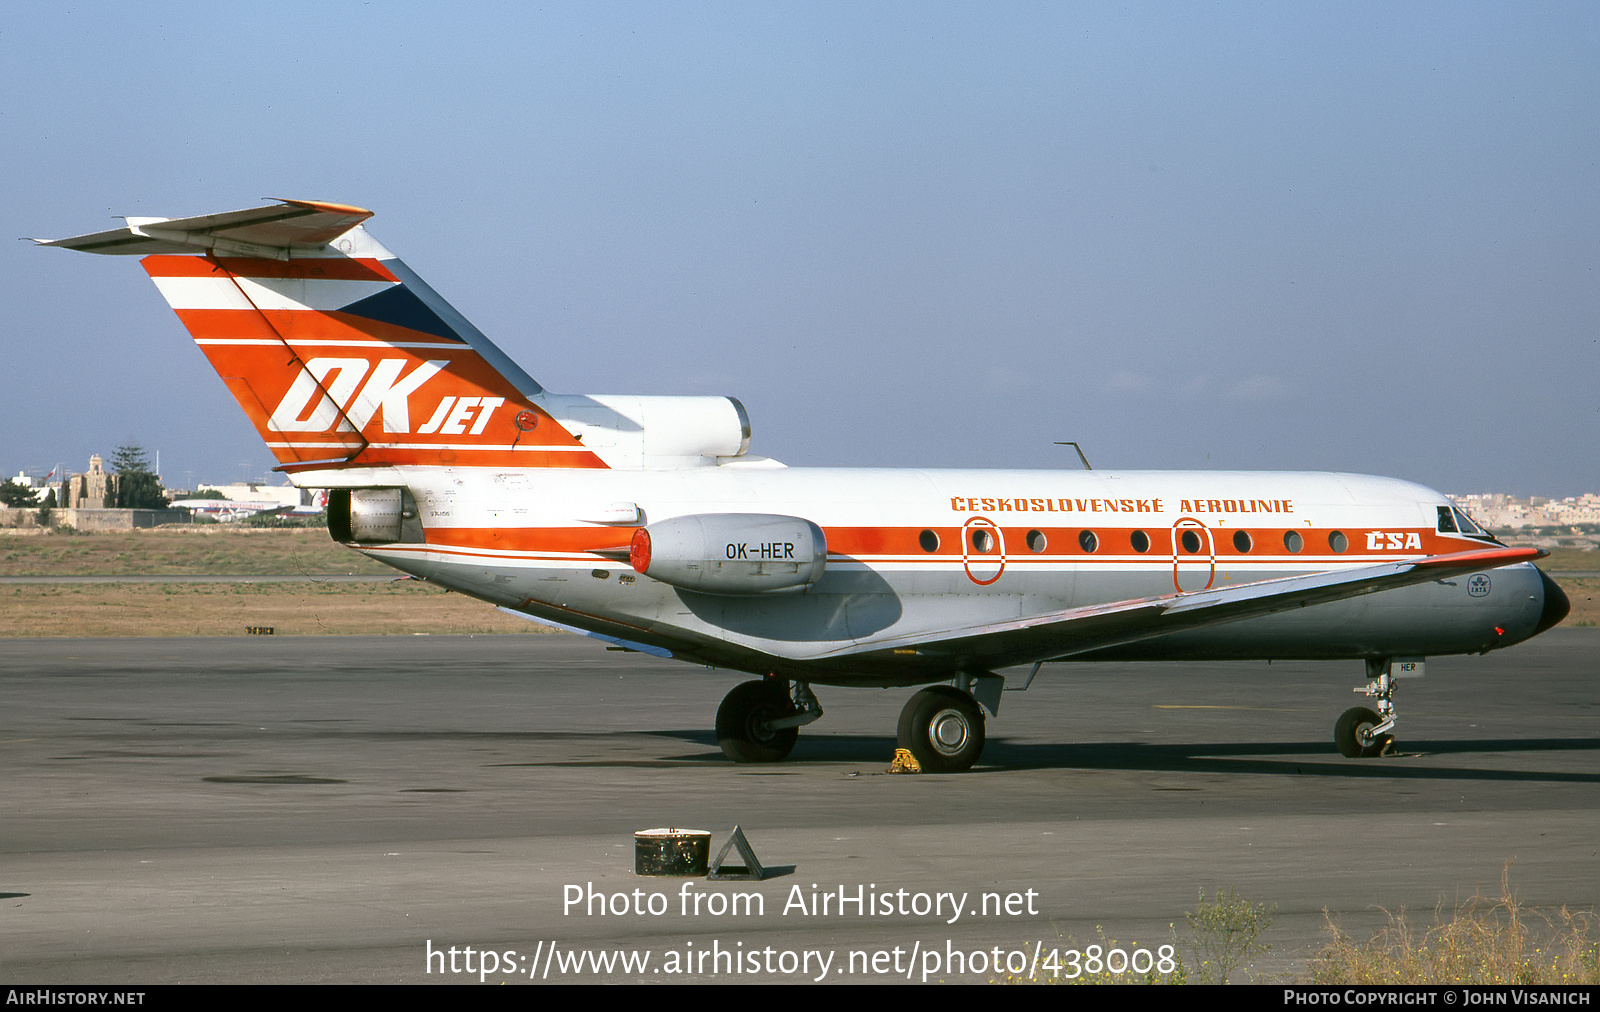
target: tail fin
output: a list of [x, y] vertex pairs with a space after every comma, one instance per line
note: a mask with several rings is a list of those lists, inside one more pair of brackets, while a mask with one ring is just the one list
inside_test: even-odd
[[372, 212], [346, 205], [286, 200], [272, 206], [183, 219], [127, 218], [127, 228], [41, 243], [80, 251], [145, 257], [141, 262], [286, 471], [343, 466], [438, 464], [519, 467], [603, 467], [607, 466], [539, 405], [543, 389], [367, 232], [361, 224]]

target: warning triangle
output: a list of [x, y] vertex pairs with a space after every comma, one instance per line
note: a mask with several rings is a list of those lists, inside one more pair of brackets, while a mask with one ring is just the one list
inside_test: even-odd
[[[743, 833], [740, 827], [736, 824], [730, 837], [721, 849], [710, 866], [707, 878], [725, 880], [760, 880], [764, 878], [765, 871]], [[725, 868], [723, 863], [730, 850], [736, 847], [744, 862], [743, 866], [731, 865]]]

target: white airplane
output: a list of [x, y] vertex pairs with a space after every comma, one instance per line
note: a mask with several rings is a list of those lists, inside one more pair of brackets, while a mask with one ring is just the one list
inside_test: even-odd
[[196, 515], [216, 519], [222, 522], [232, 522], [260, 515], [300, 518], [320, 517], [325, 512], [327, 495], [326, 491], [319, 491], [311, 504], [289, 505], [275, 499], [244, 500], [209, 498], [187, 498], [173, 501], [172, 506], [185, 509]]
[[264, 513], [270, 514], [288, 510], [285, 505], [275, 500], [237, 500], [202, 498], [188, 498], [174, 501], [173, 506], [185, 509], [196, 515], [209, 517], [224, 521], [234, 521]]
[[270, 206], [181, 219], [128, 217], [126, 228], [40, 243], [88, 252], [137, 256], [296, 485], [327, 490], [333, 538], [409, 574], [524, 615], [633, 649], [760, 676], [731, 690], [715, 716], [720, 746], [736, 762], [780, 761], [822, 711], [810, 686], [928, 686], [912, 696], [899, 719], [898, 740], [929, 771], [964, 770], [978, 759], [1009, 668], [1053, 662], [1079, 660], [1362, 659], [1376, 703], [1339, 716], [1334, 741], [1344, 756], [1379, 756], [1393, 743], [1395, 678], [1421, 673], [1426, 655], [1484, 652], [1522, 641], [1558, 623], [1569, 608], [1561, 589], [1530, 563], [1544, 552], [1501, 545], [1436, 491], [1395, 479], [1324, 473], [802, 469], [750, 454], [749, 416], [735, 398], [556, 394], [544, 389], [364, 230], [365, 209], [321, 202], [283, 201]]

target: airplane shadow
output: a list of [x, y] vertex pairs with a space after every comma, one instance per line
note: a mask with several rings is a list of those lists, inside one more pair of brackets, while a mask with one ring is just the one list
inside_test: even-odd
[[[1403, 779], [1600, 783], [1600, 773], [1523, 770], [1411, 764], [1431, 757], [1474, 754], [1600, 751], [1600, 738], [1448, 739], [1401, 741], [1396, 756], [1355, 761], [1337, 756], [1328, 742], [1208, 742], [1160, 744], [1136, 742], [1022, 743], [991, 737], [973, 773], [988, 774], [1037, 769], [1130, 770], [1153, 772], [1208, 773]], [[777, 772], [794, 763], [857, 763], [887, 766], [895, 751], [895, 739], [882, 736], [802, 736], [786, 764], [739, 768], [753, 772]], [[706, 745], [708, 752], [659, 759], [653, 764], [725, 765], [712, 732], [697, 729], [650, 732], [657, 736]]]
[[[976, 775], [1045, 769], [1239, 774], [1445, 781], [1460, 780], [1559, 783], [1600, 783], [1600, 773], [1506, 769], [1424, 764], [1431, 759], [1450, 756], [1600, 751], [1600, 738], [1444, 739], [1402, 740], [1396, 755], [1375, 759], [1343, 759], [1327, 741], [1150, 743], [1131, 741], [1057, 743], [1022, 743], [995, 736], [988, 740], [980, 763], [969, 772]], [[786, 763], [735, 765], [722, 755], [713, 730], [697, 728], [629, 732], [701, 747], [697, 751], [625, 758], [581, 758], [492, 764], [500, 766], [623, 768], [720, 767], [751, 775], [797, 775], [796, 764], [850, 764], [887, 767], [896, 750], [895, 738], [872, 735], [802, 735]], [[611, 738], [617, 733], [540, 733], [533, 738]], [[525, 733], [505, 737], [530, 737]]]

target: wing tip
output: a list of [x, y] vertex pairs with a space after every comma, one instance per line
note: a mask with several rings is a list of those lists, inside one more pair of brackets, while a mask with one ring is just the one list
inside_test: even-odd
[[1530, 547], [1504, 547], [1477, 549], [1432, 556], [1417, 561], [1413, 564], [1419, 567], [1458, 567], [1492, 563], [1497, 566], [1523, 562], [1530, 562], [1550, 555], [1548, 550]]
[[359, 216], [364, 219], [373, 216], [375, 212], [358, 206], [326, 201], [305, 200], [276, 197], [269, 197], [264, 199], [277, 201], [287, 205], [330, 213], [354, 216]]

